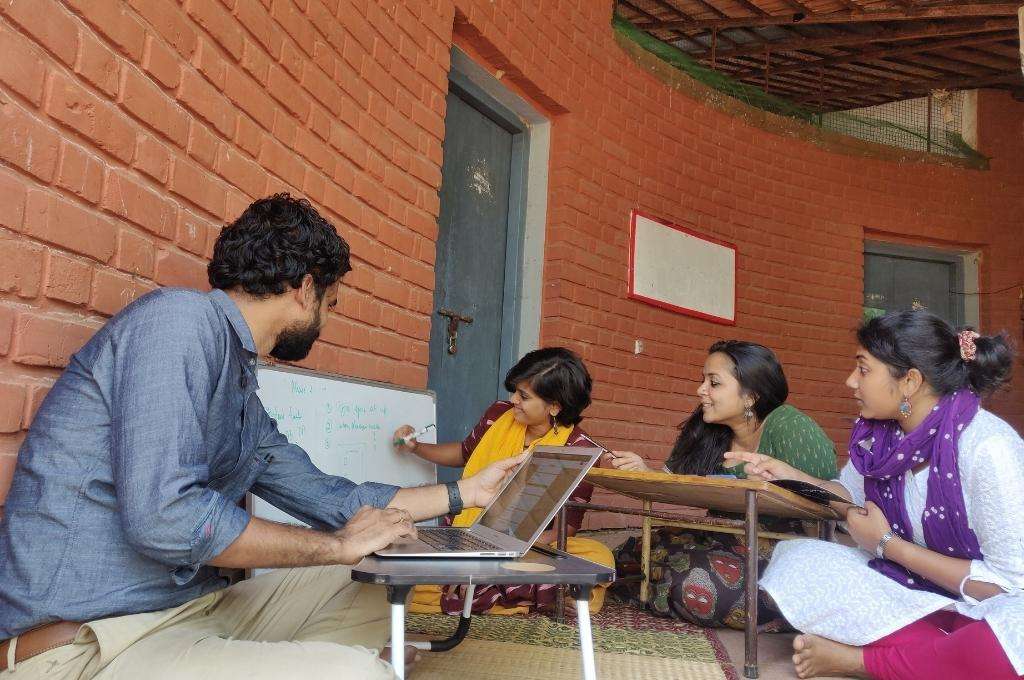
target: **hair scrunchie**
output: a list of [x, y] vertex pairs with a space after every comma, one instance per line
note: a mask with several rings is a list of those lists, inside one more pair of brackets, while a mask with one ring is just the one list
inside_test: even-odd
[[965, 362], [969, 362], [975, 359], [977, 350], [975, 339], [979, 338], [980, 334], [972, 330], [963, 330], [958, 334], [960, 349], [960, 353], [962, 358]]

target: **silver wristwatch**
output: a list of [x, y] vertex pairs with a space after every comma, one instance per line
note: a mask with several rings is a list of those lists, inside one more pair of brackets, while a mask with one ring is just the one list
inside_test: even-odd
[[884, 555], [885, 549], [888, 543], [895, 538], [894, 532], [890, 529], [880, 539], [875, 549], [875, 554], [877, 558], [884, 559]]

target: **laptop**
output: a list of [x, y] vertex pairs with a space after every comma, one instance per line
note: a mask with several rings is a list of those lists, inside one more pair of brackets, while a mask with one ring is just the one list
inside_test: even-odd
[[531, 456], [518, 467], [488, 506], [470, 527], [419, 527], [417, 538], [400, 540], [374, 553], [381, 557], [482, 558], [519, 558], [528, 551], [603, 452], [602, 448], [544, 446], [535, 448]]

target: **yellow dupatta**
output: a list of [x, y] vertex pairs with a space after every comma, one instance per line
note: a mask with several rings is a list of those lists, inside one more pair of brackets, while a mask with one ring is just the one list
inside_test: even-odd
[[[513, 409], [509, 409], [492, 423], [481, 438], [463, 469], [463, 478], [472, 476], [492, 463], [515, 456], [524, 451], [527, 426], [515, 420]], [[421, 585], [414, 588], [408, 610], [412, 613], [439, 613], [442, 589], [439, 585]], [[539, 445], [565, 446], [573, 427], [550, 428], [546, 434], [525, 446], [525, 450], [530, 450]], [[482, 512], [482, 508], [466, 508], [455, 517], [452, 526], [463, 527], [471, 525]], [[506, 608], [495, 604], [488, 613], [503, 614], [528, 613], [529, 607]]]
[[[464, 468], [463, 478], [469, 477], [477, 473], [492, 463], [512, 457], [538, 446], [565, 446], [573, 427], [550, 428], [542, 437], [534, 440], [524, 447], [527, 427], [515, 419], [513, 408], [503, 414], [486, 430]], [[482, 508], [466, 508], [453, 520], [453, 526], [460, 527], [470, 526], [482, 512]]]

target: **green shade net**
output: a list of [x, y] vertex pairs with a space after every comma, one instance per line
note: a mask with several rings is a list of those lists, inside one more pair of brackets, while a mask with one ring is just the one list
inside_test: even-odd
[[874, 142], [967, 159], [983, 164], [987, 159], [967, 144], [958, 133], [934, 127], [929, 131], [928, 126], [902, 125], [888, 120], [844, 112], [823, 113], [797, 105], [786, 99], [771, 94], [758, 87], [737, 81], [728, 75], [705, 66], [678, 48], [663, 41], [638, 28], [617, 14], [612, 17], [615, 32], [698, 81], [753, 107], [778, 115], [799, 119], [814, 126]]

